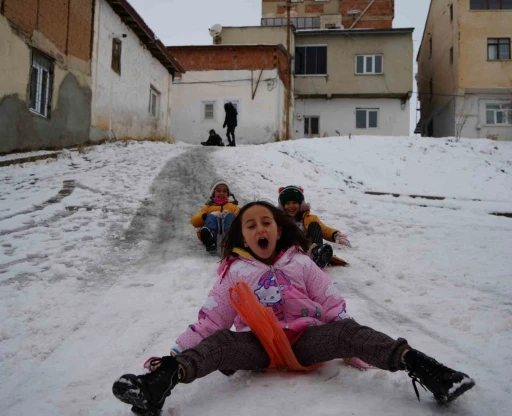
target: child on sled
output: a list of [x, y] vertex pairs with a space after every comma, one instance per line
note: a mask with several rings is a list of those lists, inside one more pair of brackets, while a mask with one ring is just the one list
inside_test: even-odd
[[315, 215], [310, 212], [310, 204], [306, 203], [303, 188], [291, 185], [279, 188], [278, 207], [294, 220], [298, 227], [305, 233], [312, 243], [309, 252], [310, 256], [319, 267], [323, 269], [331, 260], [333, 256], [333, 250], [331, 245], [322, 243], [324, 239], [333, 242], [346, 246], [351, 247], [351, 244], [346, 235], [337, 230], [327, 226]]
[[[134, 413], [147, 416], [158, 415], [171, 391], [179, 384], [188, 384], [217, 370], [229, 376], [238, 370], [259, 370], [268, 368], [313, 369], [316, 364], [339, 358], [358, 357], [373, 366], [393, 372], [403, 370], [412, 378], [415, 391], [419, 399], [416, 382], [431, 391], [438, 402], [444, 404], [455, 399], [474, 386], [475, 382], [466, 374], [449, 368], [410, 346], [404, 338], [394, 339], [369, 327], [361, 325], [347, 315], [346, 302], [325, 273], [305, 254], [309, 247], [309, 241], [291, 218], [268, 202], [258, 201], [245, 205], [233, 222], [223, 241], [222, 262], [218, 271], [219, 276], [198, 315], [198, 321], [177, 338], [177, 344], [170, 356], [149, 359], [146, 366], [153, 371], [143, 375], [125, 374], [113, 383], [113, 394], [121, 401], [131, 405]], [[230, 330], [233, 324], [237, 332]]]
[[191, 220], [191, 224], [198, 229], [198, 237], [205, 246], [206, 251], [213, 254], [217, 252], [217, 239], [226, 232], [229, 228], [239, 211], [238, 202], [234, 197], [230, 190], [228, 183], [222, 179], [215, 179], [210, 189], [210, 197], [202, 209], [192, 216]]

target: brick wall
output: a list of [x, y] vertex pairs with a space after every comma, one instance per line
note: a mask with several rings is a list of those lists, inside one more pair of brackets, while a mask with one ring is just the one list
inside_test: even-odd
[[[376, 0], [360, 19], [354, 28], [392, 28], [392, 23], [394, 15], [394, 0]], [[343, 0], [340, 4], [340, 13], [343, 17], [342, 20], [345, 27], [350, 27], [353, 22], [357, 19], [358, 15], [349, 15], [347, 11], [354, 10], [359, 10], [362, 12], [366, 9], [372, 0]]]
[[87, 61], [91, 59], [91, 36], [93, 28], [93, 0], [3, 0], [5, 16], [16, 29], [20, 30], [29, 36], [36, 30], [40, 32], [57, 47], [62, 54], [68, 54]]
[[93, 23], [93, 4], [94, 0], [81, 1], [71, 0], [71, 4], [69, 16], [68, 54], [87, 61], [91, 59]]
[[322, 4], [306, 4], [305, 7], [305, 12], [308, 13], [323, 14], [324, 12], [324, 5]]
[[38, 6], [38, 0], [27, 0], [23, 1], [15, 0], [4, 0], [4, 16], [10, 21], [19, 29], [29, 34], [37, 28], [38, 18], [37, 10]]
[[279, 75], [285, 86], [288, 85], [287, 66], [287, 53], [282, 49], [275, 46], [231, 46], [200, 46], [168, 47], [168, 49], [177, 59], [186, 71], [217, 70], [251, 70], [272, 69], [277, 68]]
[[[284, 5], [278, 5], [277, 8], [277, 14], [286, 14], [286, 6]], [[291, 5], [290, 9], [290, 13], [293, 14], [293, 13], [297, 13], [297, 5]]]
[[50, 41], [56, 45], [61, 52], [65, 53], [66, 49], [67, 29], [68, 0], [39, 0], [39, 25], [38, 30], [44, 34]]

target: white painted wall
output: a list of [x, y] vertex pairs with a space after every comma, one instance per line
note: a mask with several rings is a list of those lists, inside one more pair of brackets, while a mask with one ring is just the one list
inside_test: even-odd
[[[256, 84], [260, 71], [253, 71], [253, 82], [251, 88], [251, 70], [211, 70], [209, 71], [187, 71], [180, 81], [177, 77], [171, 88], [173, 100], [171, 116], [171, 132], [174, 140], [197, 144], [206, 140], [210, 129], [216, 130], [227, 144], [225, 129], [222, 128], [225, 117], [224, 104], [228, 101], [238, 101], [238, 126], [235, 131], [236, 144], [257, 144], [276, 141], [275, 134], [284, 134], [284, 86], [276, 70], [264, 70], [253, 100], [252, 91], [256, 88]], [[205, 120], [203, 116], [203, 102], [214, 102], [214, 120]]]
[[512, 125], [497, 125], [487, 124], [486, 119], [486, 104], [491, 103], [512, 104], [512, 93], [508, 94], [491, 94], [467, 95], [457, 98], [457, 110], [455, 119], [455, 123], [462, 124], [461, 137], [470, 138], [483, 138], [489, 136], [496, 136], [498, 140], [512, 140]]
[[[410, 116], [409, 101], [401, 108], [400, 99], [295, 99], [295, 105], [294, 130], [296, 139], [304, 137], [304, 116], [319, 116], [319, 136], [336, 136], [338, 131], [340, 135], [348, 135], [409, 136], [409, 128]], [[379, 108], [378, 123], [378, 128], [356, 129], [356, 108]]]
[[[119, 17], [104, 0], [96, 0], [95, 8], [93, 53], [92, 62], [92, 119], [91, 140], [97, 140], [108, 137], [110, 119], [116, 138], [146, 139], [148, 138], [169, 139], [171, 75], [157, 59], [153, 57], [133, 31], [124, 24]], [[112, 44], [112, 34], [119, 35], [127, 33], [127, 38], [118, 37], [122, 40], [121, 76], [111, 69]], [[149, 114], [149, 103], [150, 85], [160, 92], [158, 114], [157, 118]]]

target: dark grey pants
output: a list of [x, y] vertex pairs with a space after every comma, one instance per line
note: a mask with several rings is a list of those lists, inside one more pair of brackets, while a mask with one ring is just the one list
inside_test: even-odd
[[[293, 346], [293, 350], [300, 364], [304, 366], [328, 361], [339, 358], [347, 358], [356, 357], [378, 368], [393, 371], [400, 370], [402, 352], [408, 347], [407, 340], [400, 338], [395, 340], [384, 334], [362, 325], [351, 319], [344, 319], [335, 322], [308, 328]], [[267, 368], [270, 364], [270, 359], [265, 350], [255, 335], [251, 332], [233, 332], [229, 330], [220, 330], [193, 348], [184, 351], [176, 358], [183, 367], [187, 376], [181, 382], [188, 383], [218, 370], [226, 374], [231, 374], [238, 370], [259, 370]]]
[[317, 222], [314, 222], [310, 223], [306, 233], [307, 236], [310, 240], [312, 244], [316, 244], [317, 246], [321, 246], [323, 243], [323, 238], [322, 231], [320, 226]]

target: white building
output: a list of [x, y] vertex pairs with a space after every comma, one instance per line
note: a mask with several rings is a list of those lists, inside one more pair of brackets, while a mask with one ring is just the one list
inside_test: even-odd
[[165, 47], [126, 0], [95, 0], [94, 32], [92, 64], [92, 97], [91, 140], [98, 140], [106, 138], [153, 139], [170, 140], [171, 88], [174, 73], [183, 70]]
[[[208, 138], [209, 130], [213, 129], [220, 134], [226, 145], [227, 141], [223, 125], [225, 118], [224, 104], [231, 101], [238, 110], [238, 125], [235, 131], [236, 144], [257, 144], [282, 140], [286, 132], [285, 99], [286, 89], [285, 85], [287, 54], [280, 45], [237, 45], [221, 46], [204, 46], [168, 47], [187, 72], [175, 78], [171, 88], [173, 103], [171, 115], [171, 132], [174, 139], [189, 143], [198, 144]], [[289, 120], [290, 125], [293, 117], [290, 115]]]
[[294, 122], [295, 138], [314, 137], [329, 137], [343, 135], [409, 136], [409, 122], [410, 114], [409, 100], [402, 100], [387, 98], [372, 99], [364, 98], [357, 98], [345, 99], [341, 98], [321, 99], [303, 99], [295, 98], [295, 118]]

